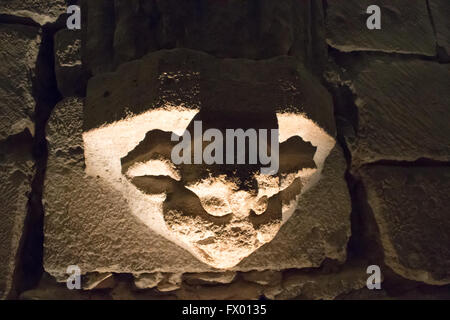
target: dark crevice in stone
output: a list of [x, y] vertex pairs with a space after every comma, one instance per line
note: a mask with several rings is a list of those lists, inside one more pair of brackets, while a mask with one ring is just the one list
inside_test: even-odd
[[367, 193], [363, 183], [357, 175], [347, 172], [346, 177], [352, 200], [352, 207], [351, 222], [352, 234], [348, 244], [348, 251], [349, 259], [359, 258], [360, 259], [366, 259], [369, 264], [376, 264], [381, 267], [384, 263], [384, 255], [380, 239], [378, 226], [375, 220], [375, 218], [367, 199]]
[[0, 24], [16, 24], [32, 26], [36, 27], [40, 27], [40, 25], [32, 19], [30, 18], [24, 17], [20, 17], [12, 15], [4, 14], [0, 14]]
[[307, 56], [308, 60], [310, 60], [309, 67], [314, 74], [318, 75], [322, 74], [326, 63], [327, 57], [327, 46], [325, 40], [325, 10], [322, 3], [315, 1], [311, 1], [310, 6], [310, 40], [309, 46], [311, 51]]
[[323, 11], [325, 20], [326, 21], [328, 10], [328, 1], [326, 0], [322, 0]]
[[422, 60], [427, 61], [438, 62], [437, 56], [428, 56], [419, 54], [409, 53], [390, 52], [369, 50], [363, 50], [347, 52], [342, 51], [335, 47], [329, 45], [329, 54], [333, 56], [337, 64], [343, 66], [347, 65], [351, 62], [355, 62], [364, 57], [370, 57], [374, 58], [387, 57], [392, 59], [413, 60]]
[[357, 135], [359, 124], [359, 113], [358, 108], [355, 103], [356, 97], [352, 91], [347, 85], [343, 84], [327, 84], [328, 90], [332, 94], [334, 106], [334, 114], [336, 121], [336, 126], [338, 130], [338, 140], [343, 144], [345, 144], [345, 137], [349, 130], [351, 130], [353, 135]]
[[[351, 224], [351, 235], [347, 244], [347, 264], [357, 260], [376, 261], [379, 265], [383, 260], [383, 254], [381, 248], [381, 244], [378, 243], [375, 236], [376, 232], [376, 224], [373, 217], [370, 213], [371, 212], [363, 185], [359, 178], [352, 171], [352, 156], [347, 144], [348, 135], [355, 136], [358, 128], [358, 109], [355, 103], [356, 98], [350, 89], [347, 85], [330, 80], [325, 81], [325, 85], [332, 96], [334, 107], [334, 115], [336, 120], [337, 138], [337, 142], [342, 148], [347, 164], [347, 168], [345, 175], [351, 201], [351, 212], [350, 216]], [[337, 67], [330, 65], [331, 69]], [[339, 70], [332, 71], [339, 73]]]
[[450, 57], [447, 52], [446, 49], [438, 45], [437, 46], [437, 51], [439, 62], [443, 64], [447, 64], [450, 63]]
[[426, 2], [427, 10], [431, 25], [432, 25], [433, 32], [437, 43], [437, 32], [433, 16], [431, 10], [429, 0], [426, 0]]
[[47, 144], [45, 134], [45, 127], [53, 108], [62, 98], [57, 86], [54, 65], [54, 34], [64, 26], [65, 18], [61, 18], [53, 24], [47, 24], [42, 27], [42, 40], [37, 60], [35, 74], [32, 79], [33, 83], [33, 95], [36, 101], [34, 117], [35, 127], [35, 133], [32, 152], [36, 168], [36, 172], [32, 182], [32, 190], [29, 198], [27, 214], [24, 223], [24, 229], [17, 257], [17, 263], [14, 277], [12, 295], [17, 297], [20, 293], [37, 285], [43, 273], [43, 246], [44, 236], [43, 232], [44, 218], [44, 210], [42, 202], [42, 198], [47, 159]]
[[436, 49], [438, 60], [441, 63], [450, 63], [450, 58], [446, 50], [440, 46], [439, 47], [438, 40], [438, 35], [436, 26], [431, 9], [429, 0], [426, 0], [428, 14], [433, 30], [434, 35], [436, 40]]

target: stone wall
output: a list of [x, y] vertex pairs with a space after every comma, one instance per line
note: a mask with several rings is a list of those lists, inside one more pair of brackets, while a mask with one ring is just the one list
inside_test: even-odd
[[[449, 30], [447, 20], [450, 4], [444, 0], [324, 0], [248, 0], [130, 0], [30, 1], [3, 0], [0, 6], [0, 177], [1, 183], [0, 240], [0, 298], [8, 299], [383, 299], [450, 298], [450, 156]], [[172, 180], [127, 181], [124, 165], [134, 157], [150, 157], [146, 141], [153, 129], [175, 131], [185, 128], [190, 114], [198, 112], [199, 117], [220, 125], [251, 116], [250, 125], [259, 125], [277, 113], [280, 132], [287, 137], [299, 135], [302, 142], [280, 145], [288, 156], [300, 154], [302, 169], [294, 176], [290, 159], [283, 180], [287, 187], [273, 197], [290, 209], [264, 219], [227, 222], [220, 217], [210, 217], [198, 199], [192, 200], [185, 187], [200, 175], [183, 166], [179, 183]], [[365, 9], [372, 3], [382, 7], [382, 31], [365, 29]], [[68, 4], [81, 5], [82, 25], [81, 31], [67, 31], [65, 10]], [[78, 265], [82, 272], [82, 290], [68, 290], [65, 283], [67, 266]], [[381, 290], [367, 290], [367, 266], [380, 265], [383, 277]], [[202, 240], [190, 242], [178, 231], [188, 225]], [[162, 185], [167, 196], [164, 201], [154, 196]], [[177, 210], [193, 210], [180, 217], [171, 215]], [[148, 146], [165, 150], [162, 139], [157, 146]]]

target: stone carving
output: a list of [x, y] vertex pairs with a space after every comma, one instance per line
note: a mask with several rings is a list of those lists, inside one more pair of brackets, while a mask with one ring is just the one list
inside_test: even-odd
[[[285, 210], [289, 210], [289, 204], [293, 197], [301, 194], [302, 180], [317, 169], [313, 159], [317, 148], [306, 142], [298, 136], [291, 137], [280, 145], [280, 168], [277, 174], [265, 175], [260, 173], [260, 165], [243, 164], [187, 164], [175, 165], [171, 160], [171, 152], [176, 143], [171, 140], [169, 131], [151, 130], [135, 148], [122, 159], [122, 171], [141, 192], [148, 195], [164, 194], [163, 213], [165, 222], [169, 230], [191, 247], [200, 258], [209, 264], [222, 268], [232, 266], [264, 244], [272, 240], [281, 226], [283, 203]], [[202, 124], [212, 128], [241, 128], [246, 125], [240, 121], [226, 121], [226, 114]], [[192, 132], [192, 122], [196, 119], [202, 118], [200, 112], [188, 126], [187, 131]], [[256, 123], [252, 117], [248, 124], [261, 125], [261, 121]], [[192, 146], [196, 142], [192, 136]], [[273, 124], [277, 126], [276, 118]], [[248, 160], [249, 147], [246, 156]]]
[[[235, 60], [221, 60], [189, 50], [171, 50], [150, 55], [143, 61], [158, 77], [151, 79], [154, 83], [139, 80], [155, 92], [134, 96], [132, 87], [126, 94], [127, 103], [116, 95], [116, 91], [103, 91], [102, 98], [108, 100], [111, 94], [116, 105], [96, 101], [96, 91], [88, 93], [87, 113], [98, 110], [85, 118], [84, 148], [88, 175], [102, 177], [123, 193], [133, 213], [149, 227], [188, 250], [203, 262], [217, 268], [231, 268], [264, 244], [270, 242], [296, 209], [296, 204], [301, 194], [317, 183], [325, 160], [335, 143], [331, 135], [325, 108], [315, 109], [311, 94], [307, 91], [310, 84], [294, 74], [289, 62], [278, 60], [266, 64]], [[171, 141], [171, 133], [181, 135], [186, 130], [193, 132], [193, 122], [201, 120], [205, 128], [232, 129], [279, 129], [280, 155], [280, 167], [277, 174], [266, 176], [260, 173], [261, 164], [249, 165], [176, 165], [171, 162], [171, 151], [176, 143]], [[267, 78], [265, 67], [279, 69], [280, 79]], [[102, 112], [103, 119], [96, 119], [95, 112]], [[249, 80], [259, 73], [259, 79]], [[102, 126], [101, 120], [108, 122]]]

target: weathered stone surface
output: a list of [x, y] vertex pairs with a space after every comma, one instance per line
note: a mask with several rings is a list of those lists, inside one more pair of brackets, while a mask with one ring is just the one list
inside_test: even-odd
[[379, 165], [364, 167], [361, 171], [362, 180], [367, 193], [367, 199], [379, 229], [379, 238], [383, 248], [385, 263], [397, 273], [405, 278], [432, 284], [450, 284], [450, 221], [448, 208], [450, 204], [450, 167], [392, 167]]
[[166, 0], [162, 1], [130, 0], [101, 1], [85, 1], [83, 10], [87, 12], [88, 36], [86, 61], [94, 74], [107, 70], [111, 70], [122, 63], [141, 57], [150, 52], [170, 48], [189, 48], [205, 52], [219, 57], [259, 59], [264, 59], [281, 55], [296, 55], [307, 62], [316, 61], [324, 62], [327, 52], [323, 39], [324, 34], [323, 7], [321, 1], [299, 1], [291, 0], [250, 2], [246, 1], [188, 1]]
[[66, 97], [77, 96], [82, 96], [85, 89], [86, 83], [84, 79], [81, 60], [81, 32], [63, 29], [55, 34], [54, 44], [55, 56], [55, 72], [59, 91]]
[[32, 139], [29, 132], [27, 131], [0, 142], [0, 202], [2, 206], [0, 214], [0, 299], [4, 299], [10, 293], [16, 262], [16, 257], [19, 247], [27, 211], [28, 197], [31, 190], [31, 182], [34, 172], [34, 163], [32, 159], [31, 152]]
[[[50, 151], [47, 174], [45, 201], [46, 205], [45, 252], [44, 264], [47, 271], [57, 277], [63, 277], [68, 264], [78, 264], [84, 272], [152, 273], [157, 272], [206, 272], [215, 270], [200, 262], [189, 253], [178, 246], [185, 246], [165, 232], [162, 216], [150, 218], [147, 211], [140, 211], [146, 215], [134, 216], [132, 202], [124, 200], [127, 195], [116, 189], [117, 183], [125, 180], [121, 173], [120, 159], [140, 141], [148, 130], [135, 123], [131, 127], [143, 131], [136, 138], [133, 130], [118, 129], [110, 132], [128, 132], [127, 137], [118, 135], [105, 136], [95, 148], [99, 147], [103, 150], [113, 150], [116, 143], [127, 142], [126, 152], [117, 159], [119, 166], [109, 171], [109, 175], [85, 175], [84, 164], [98, 168], [99, 162], [87, 162], [83, 155], [91, 156], [94, 149], [86, 150], [86, 143], [110, 124], [125, 117], [133, 121], [134, 114], [146, 113], [146, 107], [162, 105], [170, 101], [176, 106], [187, 100], [190, 107], [195, 106], [196, 98], [191, 89], [196, 87], [195, 75], [183, 77], [181, 73], [176, 75], [173, 82], [165, 73], [172, 60], [183, 65], [184, 61], [195, 61], [198, 54], [206, 65], [212, 57], [191, 52], [188, 60], [180, 58], [180, 52], [160, 52], [155, 55], [164, 57], [159, 65], [147, 66], [140, 61], [124, 65], [116, 74], [102, 75], [91, 80], [88, 96], [88, 102], [83, 119], [82, 108], [79, 101], [68, 100], [56, 107], [49, 124], [48, 135]], [[262, 247], [231, 270], [259, 270], [318, 266], [326, 257], [341, 261], [345, 260], [345, 250], [350, 231], [350, 203], [344, 176], [346, 165], [341, 150], [336, 147], [322, 165], [323, 169], [319, 183], [311, 183], [310, 189], [302, 195], [297, 209], [286, 221], [273, 242]], [[216, 62], [211, 63], [212, 70], [203, 65], [204, 76], [212, 78], [218, 74], [241, 82], [254, 81], [255, 91], [261, 83], [273, 78], [272, 69], [281, 74], [286, 70], [297, 70], [286, 67], [281, 57], [281, 62], [271, 61], [254, 62], [245, 60], [235, 62], [224, 60], [214, 67]], [[289, 105], [295, 109], [295, 98], [307, 114], [330, 131], [334, 130], [327, 93], [304, 73], [297, 73], [301, 94], [295, 95]], [[152, 117], [143, 119], [145, 125], [166, 125], [170, 131], [171, 113], [163, 114], [167, 115], [162, 122], [157, 113]], [[163, 74], [163, 85], [155, 80], [151, 71], [156, 69]], [[241, 107], [261, 108], [252, 105], [251, 97], [242, 101]], [[275, 99], [290, 99], [291, 93], [284, 93]], [[230, 98], [232, 102], [245, 95], [235, 90], [236, 97]], [[325, 147], [318, 156], [324, 160], [328, 152]], [[83, 134], [84, 144], [81, 137], [83, 120], [84, 126], [91, 129]], [[214, 92], [201, 94], [204, 99], [213, 96]], [[135, 88], [136, 79], [146, 87]], [[118, 173], [122, 178], [105, 181]], [[99, 145], [106, 141], [109, 146], [104, 148]], [[222, 99], [230, 95], [226, 92], [221, 94]], [[228, 104], [237, 112], [239, 107]], [[220, 101], [220, 97], [214, 97], [211, 101]], [[188, 90], [179, 83], [187, 83]], [[264, 102], [264, 98], [257, 97], [257, 101]], [[105, 157], [104, 168], [109, 166]], [[95, 128], [107, 122], [105, 127]], [[209, 107], [220, 108], [211, 103]], [[319, 137], [324, 133], [316, 132]]]
[[36, 22], [42, 25], [56, 21], [56, 20], [61, 14], [65, 13], [67, 7], [65, 0], [54, 0], [50, 1], [44, 0], [2, 0], [0, 7], [0, 14], [7, 14], [21, 17], [25, 17], [33, 19]]
[[445, 59], [448, 60], [450, 53], [450, 25], [448, 17], [450, 16], [450, 2], [443, 0], [430, 0], [428, 1], [430, 8], [430, 10], [436, 31], [437, 42], [438, 46], [443, 49], [446, 56]]
[[2, 74], [0, 81], [0, 141], [11, 135], [17, 134], [27, 128], [34, 134], [34, 126], [32, 118], [34, 113], [35, 101], [32, 94], [32, 78], [34, 73], [40, 42], [39, 29], [34, 27], [19, 25], [0, 24], [0, 59], [2, 62], [0, 65], [0, 74]]
[[358, 111], [358, 123], [355, 136], [347, 133], [346, 140], [352, 154], [352, 161], [355, 166], [380, 160], [398, 160], [412, 161], [423, 158], [445, 161], [450, 160], [450, 128], [448, 124], [450, 120], [450, 94], [448, 88], [450, 81], [450, 66], [426, 61], [413, 60], [379, 59], [372, 58], [348, 68], [352, 79], [352, 90], [356, 97], [356, 104]]
[[[394, 2], [387, 0], [349, 0], [347, 1], [329, 1], [328, 5], [326, 23], [328, 44], [333, 47], [345, 52], [358, 51], [376, 51], [427, 55], [432, 56], [436, 55], [434, 34], [427, 7], [427, 2], [423, 0], [398, 0]], [[369, 30], [366, 25], [366, 21], [370, 15], [365, 12], [370, 5], [378, 5], [381, 9], [381, 30]]]
[[351, 292], [351, 291], [360, 289], [366, 286], [367, 276], [365, 266], [346, 266], [338, 272], [329, 274], [311, 273], [307, 273], [300, 271], [290, 271], [285, 274], [278, 293], [272, 298], [281, 300], [297, 298], [297, 299], [320, 300], [331, 300], [342, 294]]

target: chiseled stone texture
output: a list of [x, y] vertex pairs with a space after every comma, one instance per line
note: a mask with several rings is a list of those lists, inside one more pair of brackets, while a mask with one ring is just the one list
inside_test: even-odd
[[55, 34], [54, 39], [55, 63], [55, 72], [59, 91], [66, 97], [77, 96], [82, 96], [86, 83], [83, 78], [81, 58], [81, 31], [73, 31], [66, 29], [62, 29]]
[[367, 194], [367, 199], [379, 230], [379, 238], [383, 248], [385, 263], [397, 273], [405, 278], [436, 285], [450, 284], [450, 210], [450, 167], [404, 167], [378, 166], [365, 166], [361, 171], [362, 180]]
[[0, 24], [0, 72], [1, 76], [0, 81], [0, 141], [11, 135], [17, 134], [28, 128], [30, 132], [34, 133], [34, 126], [32, 118], [34, 113], [35, 101], [32, 94], [32, 77], [33, 77], [41, 39], [38, 28], [16, 24], [12, 25], [8, 24]]
[[[328, 7], [326, 17], [327, 41], [329, 45], [344, 52], [359, 51], [377, 51], [425, 55], [430, 56], [436, 56], [435, 38], [428, 12], [426, 0], [354, 0], [338, 1], [328, 1]], [[381, 30], [369, 30], [365, 24], [370, 15], [365, 12], [370, 5], [378, 5], [381, 10]]]
[[[194, 272], [219, 271], [198, 260], [185, 250], [151, 230], [133, 215], [123, 195], [105, 182], [102, 177], [86, 176], [83, 152], [82, 128], [92, 128], [116, 121], [135, 113], [140, 113], [165, 99], [179, 103], [179, 95], [187, 92], [173, 89], [179, 81], [169, 81], [167, 86], [173, 91], [163, 91], [166, 95], [158, 97], [159, 93], [154, 70], [163, 72], [165, 66], [172, 66], [171, 61], [191, 63], [197, 54], [191, 53], [186, 60], [180, 59], [180, 51], [154, 53], [165, 57], [160, 65], [144, 65], [138, 61], [123, 65], [116, 73], [100, 75], [91, 80], [88, 91], [88, 105], [83, 108], [81, 100], [68, 99], [56, 106], [48, 125], [49, 157], [44, 197], [46, 206], [44, 267], [47, 272], [59, 279], [66, 279], [65, 270], [70, 263], [79, 265], [83, 273], [96, 272], [109, 272], [142, 274], [159, 272], [176, 274]], [[350, 200], [344, 177], [346, 163], [341, 150], [336, 146], [326, 159], [319, 182], [303, 194], [293, 215], [282, 227], [273, 241], [253, 253], [230, 271], [240, 271], [312, 267], [318, 267], [326, 257], [343, 262], [346, 257], [346, 247], [350, 232]], [[329, 132], [334, 130], [329, 98], [318, 83], [299, 72], [304, 111], [308, 110], [313, 119]], [[246, 69], [254, 71], [254, 62], [243, 60], [240, 65], [225, 61], [218, 64], [225, 77], [243, 77]], [[280, 59], [273, 62], [269, 60], [260, 63], [270, 69], [285, 70], [279, 66], [292, 65]], [[214, 69], [212, 64], [204, 69], [204, 76], [215, 76], [221, 73]], [[199, 54], [208, 64], [208, 55]], [[173, 290], [174, 286], [166, 286], [166, 290]], [[206, 92], [206, 97], [213, 96], [212, 92]], [[242, 95], [235, 92], [234, 100]], [[219, 96], [211, 101], [221, 101]], [[226, 92], [219, 92], [225, 97]]]
[[450, 129], [448, 125], [450, 121], [450, 92], [447, 87], [450, 82], [450, 65], [418, 60], [402, 60], [386, 58], [369, 58], [349, 68], [349, 73], [352, 84], [351, 88], [356, 98], [356, 103], [358, 114], [358, 125], [356, 129], [356, 137], [351, 134], [346, 136], [347, 143], [352, 154], [352, 161], [355, 166], [380, 160], [412, 161], [423, 158], [445, 161], [450, 160]]
[[4, 299], [10, 291], [16, 262], [16, 258], [24, 225], [24, 221], [27, 213], [28, 196], [31, 191], [31, 181], [34, 174], [34, 163], [31, 155], [32, 137], [28, 131], [25, 131], [11, 138], [0, 142], [0, 201], [2, 208], [0, 211], [0, 299]]
[[22, 17], [30, 18], [41, 25], [48, 23], [54, 22], [61, 14], [65, 13], [67, 6], [65, 0], [54, 0], [50, 1], [46, 0], [2, 0], [0, 4], [0, 14], [5, 14], [17, 16]]
[[450, 15], [450, 2], [445, 0], [428, 0], [433, 21], [435, 26], [438, 46], [442, 48], [445, 52], [448, 60], [450, 53], [450, 23], [448, 18]]
[[220, 57], [236, 58], [265, 59], [281, 55], [294, 55], [305, 59], [326, 61], [327, 49], [325, 43], [319, 40], [324, 38], [324, 21], [322, 1], [303, 0], [251, 1], [229, 0], [225, 1], [131, 0], [102, 0], [92, 1], [84, 0], [82, 4], [82, 10], [87, 13], [87, 30], [86, 63], [94, 75], [112, 69], [122, 63], [141, 57], [150, 52], [170, 48], [189, 48], [205, 52]]

